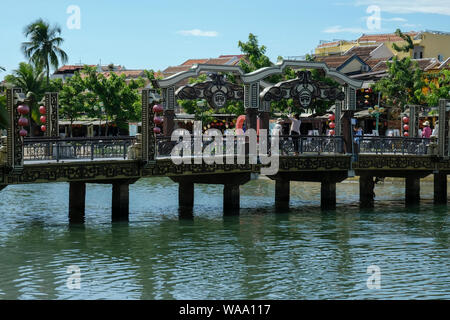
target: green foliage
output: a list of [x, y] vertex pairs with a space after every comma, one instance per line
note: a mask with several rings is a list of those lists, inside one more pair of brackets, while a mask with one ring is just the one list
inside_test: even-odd
[[414, 46], [412, 38], [408, 35], [403, 34], [400, 29], [397, 29], [395, 33], [396, 35], [400, 37], [405, 41], [407, 42], [405, 45], [401, 46], [399, 46], [395, 43], [392, 44], [392, 48], [398, 52], [404, 52], [408, 53], [409, 51], [414, 49]]
[[25, 27], [24, 32], [25, 37], [29, 38], [29, 41], [22, 43], [22, 50], [26, 58], [28, 58], [35, 66], [46, 70], [47, 86], [50, 81], [50, 65], [56, 69], [57, 69], [60, 61], [62, 63], [66, 63], [68, 59], [67, 55], [60, 47], [64, 40], [59, 36], [61, 33], [61, 29], [58, 25], [51, 26], [41, 18], [36, 20]]
[[6, 106], [6, 96], [4, 95], [0, 95], [0, 129], [7, 129], [9, 125], [9, 118]]
[[436, 74], [425, 75], [424, 78], [423, 83], [426, 90], [418, 89], [415, 92], [415, 96], [421, 103], [425, 103], [429, 106], [438, 106], [440, 99], [450, 99], [450, 70], [443, 70]]
[[24, 62], [21, 62], [18, 69], [14, 70], [12, 74], [5, 76], [5, 81], [11, 85], [15, 87], [20, 87], [30, 100], [31, 117], [37, 124], [39, 119], [38, 102], [42, 100], [46, 91], [47, 87], [44, 80], [44, 73], [41, 67], [34, 67], [31, 65]]
[[70, 132], [70, 136], [72, 136], [72, 122], [78, 119], [83, 115], [88, 114], [93, 117], [98, 116], [100, 117], [101, 108], [94, 108], [97, 104], [97, 98], [94, 93], [86, 90], [86, 80], [83, 78], [78, 71], [74, 76], [68, 79], [59, 92], [60, 105], [59, 112], [61, 116], [71, 121], [71, 124], [69, 128]]
[[145, 81], [142, 79], [126, 81], [125, 75], [119, 76], [112, 72], [107, 78], [102, 74], [97, 74], [95, 67], [84, 66], [83, 72], [86, 76], [85, 80], [86, 88], [94, 94], [95, 94], [98, 99], [99, 103], [103, 105], [105, 112], [107, 122], [114, 121], [119, 127], [126, 128], [128, 121], [136, 121], [140, 119], [142, 109], [138, 89], [145, 85]]
[[400, 60], [395, 56], [391, 62], [387, 62], [388, 70], [388, 76], [378, 81], [376, 84], [371, 87], [377, 92], [381, 92], [383, 100], [389, 105], [399, 108], [403, 111], [405, 104], [420, 104], [420, 100], [416, 95], [417, 90], [421, 90], [424, 86], [423, 77], [423, 73], [418, 66], [416, 62], [414, 62], [408, 57]]

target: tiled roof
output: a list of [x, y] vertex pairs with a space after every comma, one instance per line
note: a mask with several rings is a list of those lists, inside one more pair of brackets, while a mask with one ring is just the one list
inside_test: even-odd
[[[375, 43], [391, 41], [389, 42], [403, 41], [403, 39], [395, 34], [396, 33], [391, 33], [387, 34], [378, 34], [368, 35], [364, 34], [356, 41], [361, 42], [377, 42]], [[412, 37], [416, 36], [419, 32], [410, 31], [412, 32], [409, 32], [403, 33]]]
[[338, 68], [339, 67], [352, 57], [352, 55], [334, 55], [332, 56], [319, 57], [318, 56], [317, 61], [326, 63], [328, 67], [334, 68]]
[[[435, 64], [437, 60], [434, 58], [425, 58], [421, 59], [411, 59], [411, 61], [416, 62], [417, 62], [418, 66], [421, 70], [425, 70], [431, 67]], [[372, 69], [373, 72], [379, 71], [383, 71], [388, 69], [387, 66], [387, 61], [381, 61], [375, 65]]]
[[209, 59], [189, 59], [180, 65], [185, 66], [191, 66], [195, 64], [200, 64], [207, 63], [205, 62]]
[[[69, 73], [74, 72], [78, 70], [80, 70], [84, 68], [84, 65], [65, 65], [61, 67], [56, 71], [55, 70], [55, 74], [64, 73]], [[89, 66], [93, 67], [96, 65], [90, 65]]]
[[169, 67], [162, 71], [162, 73], [164, 77], [168, 77], [169, 76], [180, 72], [189, 70], [192, 67], [188, 65], [183, 65], [181, 66], [173, 66]]
[[372, 70], [379, 62], [386, 61], [386, 58], [370, 58], [366, 60], [365, 59], [365, 63], [369, 65]]
[[109, 77], [111, 73], [114, 73], [119, 76], [125, 75], [126, 78], [134, 78], [143, 77], [144, 75], [144, 70], [123, 70], [119, 71], [107, 71], [101, 72], [105, 77]]
[[370, 58], [370, 55], [372, 51], [379, 47], [378, 43], [377, 45], [359, 46], [354, 46], [346, 52], [345, 51], [345, 55], [352, 55], [354, 54], [358, 56], [364, 61]]

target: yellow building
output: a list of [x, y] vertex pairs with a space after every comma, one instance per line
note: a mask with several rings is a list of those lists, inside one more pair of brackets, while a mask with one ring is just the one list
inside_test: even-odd
[[395, 33], [385, 34], [362, 35], [362, 36], [356, 40], [352, 41], [341, 40], [321, 43], [315, 50], [315, 54], [318, 56], [326, 56], [336, 54], [342, 54], [354, 46], [364, 46], [384, 43], [386, 47], [390, 49], [393, 53], [395, 55], [401, 58], [408, 56], [415, 59], [430, 58], [435, 58], [442, 62], [446, 60], [450, 55], [450, 33], [435, 31], [424, 31], [420, 32], [407, 32], [406, 34], [412, 37], [414, 45], [414, 49], [409, 51], [408, 53], [395, 51], [392, 47], [392, 43], [396, 43], [400, 47], [407, 44], [401, 37], [398, 37]]

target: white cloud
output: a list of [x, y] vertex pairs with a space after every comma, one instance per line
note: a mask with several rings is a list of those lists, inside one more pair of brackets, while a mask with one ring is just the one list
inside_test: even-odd
[[339, 25], [335, 25], [337, 26], [331, 26], [322, 31], [325, 33], [365, 33], [369, 32], [369, 30], [362, 28], [353, 28], [343, 27]]
[[395, 18], [382, 18], [382, 21], [386, 21], [401, 22], [407, 22], [407, 19], [402, 18], [398, 17], [393, 17]]
[[450, 0], [356, 0], [354, 4], [358, 6], [367, 5], [375, 5], [379, 6], [383, 12], [395, 13], [396, 14], [401, 14], [422, 13], [431, 14], [450, 15]]
[[216, 37], [219, 35], [218, 32], [214, 31], [203, 31], [199, 29], [194, 29], [190, 30], [181, 30], [176, 33], [186, 36], [190, 36], [209, 37]]

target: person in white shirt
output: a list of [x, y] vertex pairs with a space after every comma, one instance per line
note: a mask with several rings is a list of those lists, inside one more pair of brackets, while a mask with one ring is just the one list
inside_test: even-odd
[[271, 134], [272, 136], [277, 135], [277, 134], [282, 135], [282, 124], [283, 120], [282, 118], [278, 118], [276, 123], [274, 127], [272, 129]]
[[300, 128], [301, 122], [299, 114], [295, 114], [294, 116], [290, 115], [289, 118], [291, 121], [290, 135], [292, 136], [294, 147], [294, 154], [298, 156], [299, 150], [299, 137], [295, 137], [300, 135]]

